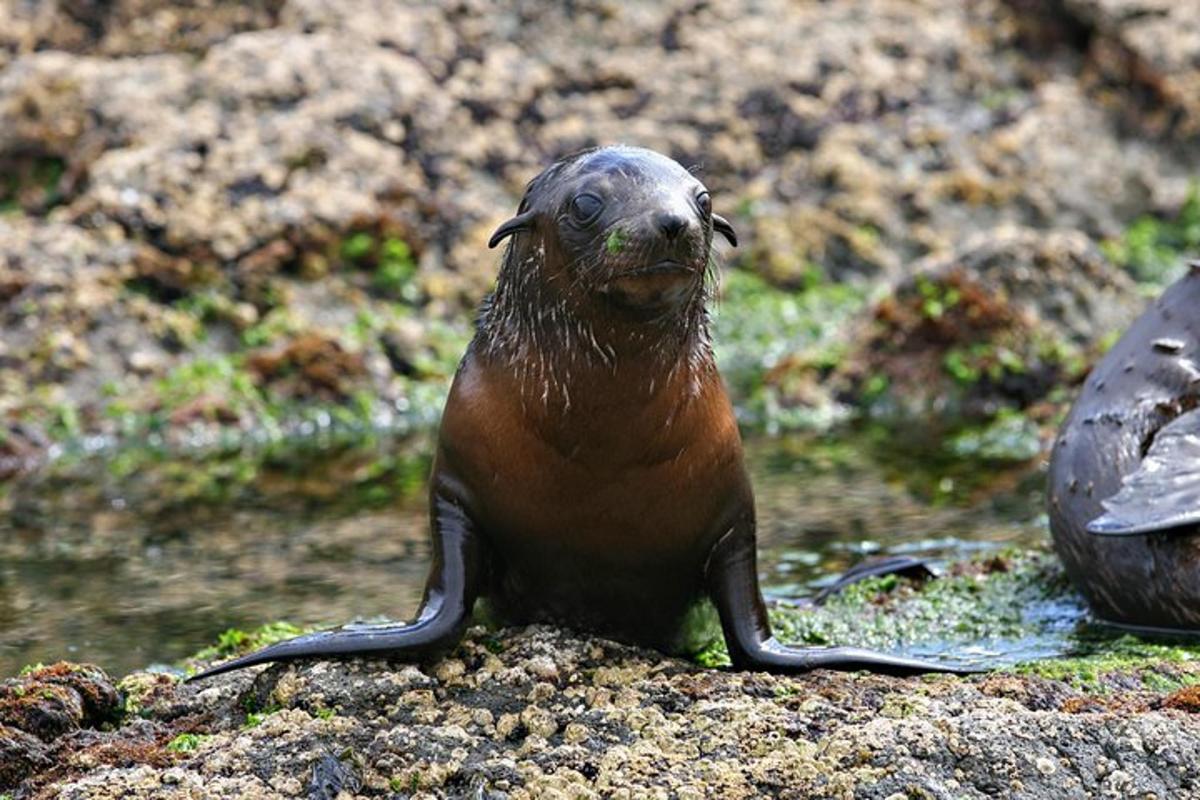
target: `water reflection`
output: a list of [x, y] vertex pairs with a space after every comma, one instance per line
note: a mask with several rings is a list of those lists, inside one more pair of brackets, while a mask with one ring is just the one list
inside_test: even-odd
[[1020, 463], [966, 461], [946, 457], [935, 441], [921, 446], [868, 431], [850, 438], [828, 439], [795, 438], [757, 443], [748, 449], [748, 461], [754, 477], [760, 532], [760, 562], [766, 594], [781, 597], [808, 595], [866, 556], [884, 554], [911, 555], [929, 559], [935, 566], [1012, 546], [1029, 547], [1049, 541], [1043, 513], [1044, 472], [1040, 462]]
[[[64, 658], [94, 662], [115, 673], [179, 659], [214, 641], [221, 630], [283, 619], [305, 626], [411, 614], [419, 600], [428, 560], [423, 476], [428, 470], [428, 441], [413, 440], [364, 448], [243, 455], [197, 462], [164, 460], [146, 465], [144, 458], [69, 466], [36, 482], [4, 487], [0, 506], [0, 676], [15, 673], [23, 664]], [[1003, 546], [1044, 541], [1039, 476], [1034, 467], [967, 464], [917, 456], [913, 464], [894, 460], [895, 444], [861, 436], [832, 440], [805, 438], [748, 442], [747, 452], [759, 504], [761, 565], [768, 594], [801, 597], [868, 553], [916, 553], [944, 561]]]

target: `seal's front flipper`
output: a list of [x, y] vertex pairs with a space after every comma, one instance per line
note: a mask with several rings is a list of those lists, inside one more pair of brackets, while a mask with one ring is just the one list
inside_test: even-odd
[[813, 604], [818, 605], [822, 604], [831, 596], [856, 583], [868, 578], [890, 575], [896, 575], [916, 580], [925, 580], [938, 577], [926, 561], [908, 556], [889, 556], [862, 562], [848, 569], [831, 584], [823, 588], [812, 599]]
[[1158, 432], [1138, 469], [1125, 477], [1118, 493], [1101, 502], [1107, 512], [1087, 525], [1087, 530], [1093, 534], [1122, 536], [1158, 532], [1191, 532], [1200, 522], [1200, 410], [1193, 410], [1178, 417]]
[[985, 671], [981, 669], [899, 657], [853, 647], [796, 648], [782, 645], [773, 638], [757, 581], [755, 540], [752, 525], [748, 521], [728, 532], [718, 541], [709, 557], [705, 575], [708, 591], [718, 611], [727, 648], [734, 667], [740, 669], [758, 669], [779, 673], [796, 673], [819, 669], [850, 671], [862, 670], [900, 676], [939, 672], [967, 674]]
[[483, 546], [470, 520], [460, 505], [447, 498], [435, 497], [433, 512], [433, 561], [423, 600], [416, 619], [410, 623], [370, 625], [350, 625], [297, 637], [208, 669], [188, 679], [192, 681], [258, 664], [309, 658], [323, 658], [373, 655], [414, 660], [432, 656], [457, 644], [467, 624], [478, 592], [483, 559]]

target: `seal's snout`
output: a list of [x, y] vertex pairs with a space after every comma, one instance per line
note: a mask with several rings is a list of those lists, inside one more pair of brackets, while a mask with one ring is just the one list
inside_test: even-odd
[[672, 211], [661, 211], [657, 213], [655, 221], [659, 230], [664, 237], [670, 240], [674, 240], [684, 231], [688, 224], [688, 219], [679, 214]]

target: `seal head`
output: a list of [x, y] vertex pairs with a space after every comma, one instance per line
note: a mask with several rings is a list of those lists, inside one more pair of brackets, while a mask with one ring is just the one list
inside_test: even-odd
[[714, 230], [736, 245], [736, 236], [730, 223], [713, 212], [710, 193], [696, 177], [672, 159], [643, 148], [620, 146], [584, 151], [553, 164], [529, 184], [516, 216], [499, 226], [488, 245], [493, 247], [511, 235], [514, 239], [508, 262], [532, 246], [541, 248], [543, 277], [584, 297], [605, 302], [636, 317], [654, 318], [702, 301], [703, 285], [712, 270], [709, 254]]

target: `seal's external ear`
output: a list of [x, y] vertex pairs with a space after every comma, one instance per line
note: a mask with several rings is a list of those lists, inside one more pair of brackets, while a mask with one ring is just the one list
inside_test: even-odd
[[714, 230], [722, 234], [732, 246], [736, 247], [738, 245], [736, 232], [730, 222], [721, 216], [714, 213], [712, 217], [713, 226]]
[[535, 216], [534, 212], [526, 210], [520, 213], [500, 225], [491, 237], [488, 243], [489, 249], [494, 248], [504, 239], [520, 230], [529, 228]]

